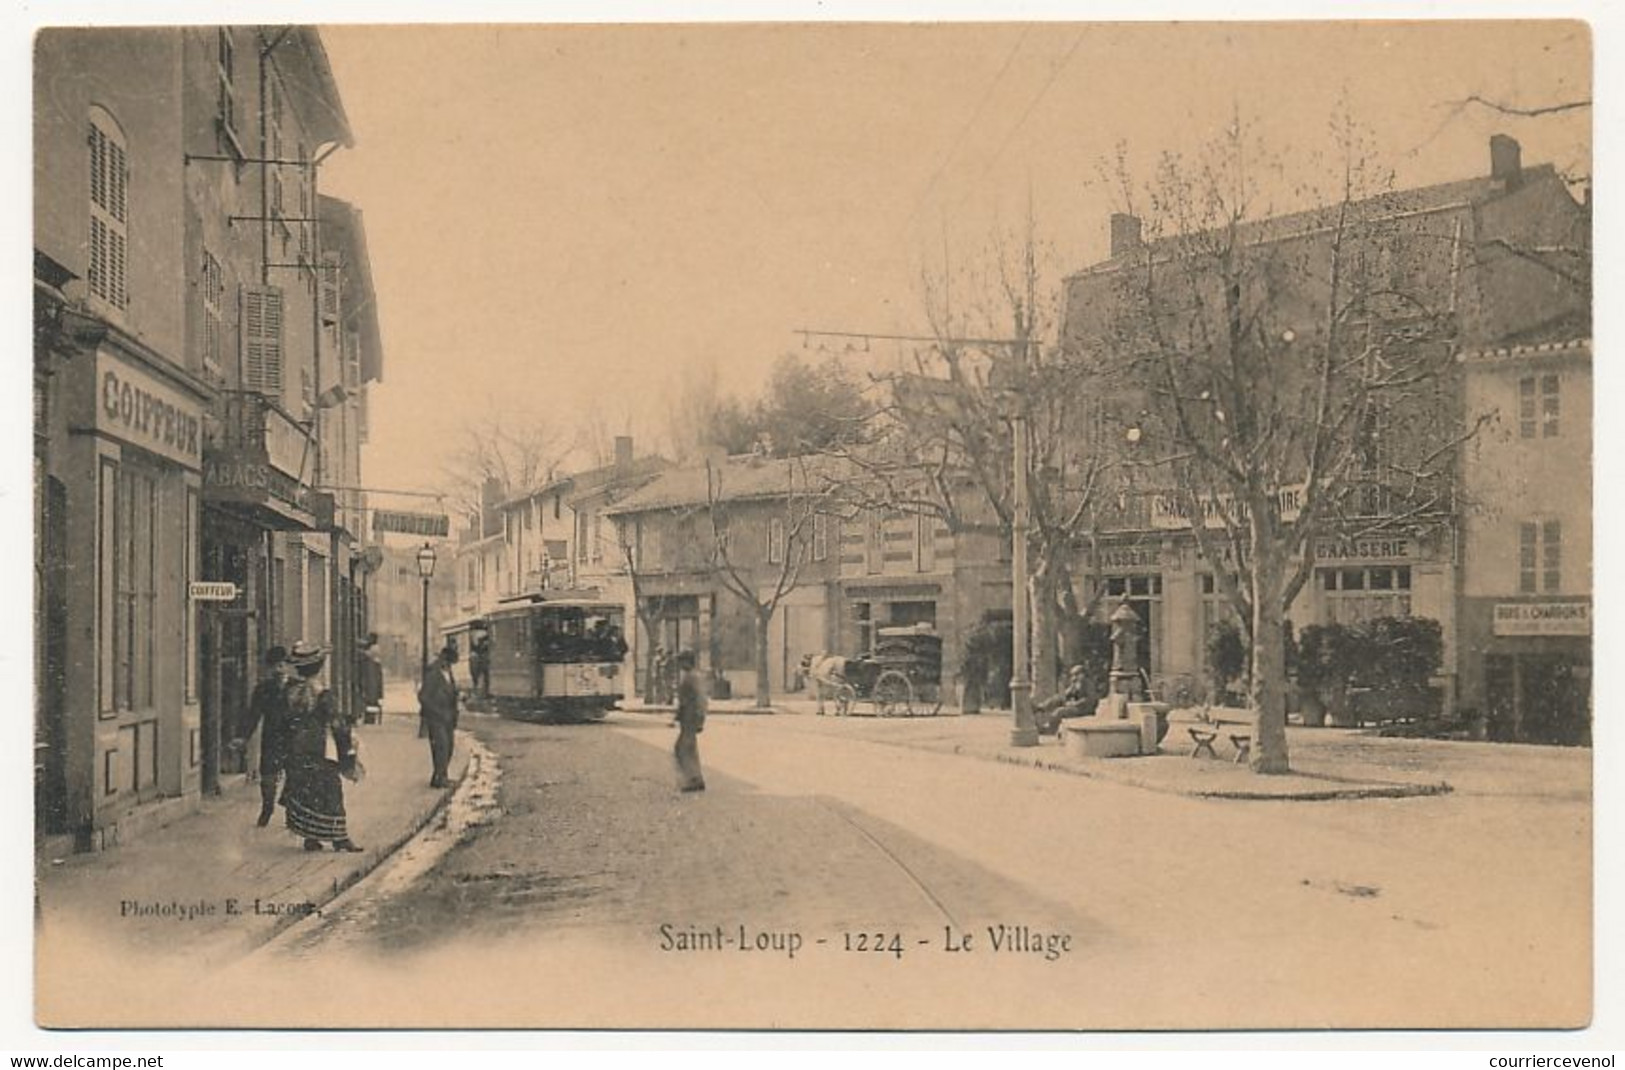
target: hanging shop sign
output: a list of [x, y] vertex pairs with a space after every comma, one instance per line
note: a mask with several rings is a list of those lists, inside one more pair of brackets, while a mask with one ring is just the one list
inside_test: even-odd
[[373, 514], [373, 534], [399, 534], [413, 536], [446, 538], [449, 534], [449, 516], [445, 514], [436, 514], [380, 510], [375, 510]]
[[1589, 602], [1533, 602], [1529, 603], [1499, 603], [1494, 606], [1493, 634], [1500, 636], [1585, 636], [1591, 633], [1591, 606]]
[[211, 581], [197, 581], [189, 584], [188, 592], [191, 599], [198, 602], [226, 602], [235, 601], [239, 592], [237, 584], [233, 582]]

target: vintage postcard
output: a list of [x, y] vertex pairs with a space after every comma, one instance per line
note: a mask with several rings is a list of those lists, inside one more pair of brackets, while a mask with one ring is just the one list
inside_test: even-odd
[[57, 26], [33, 39], [35, 1018], [44, 1027], [950, 1030], [1577, 1029], [1593, 1018], [1592, 43], [1585, 22], [1040, 22]]

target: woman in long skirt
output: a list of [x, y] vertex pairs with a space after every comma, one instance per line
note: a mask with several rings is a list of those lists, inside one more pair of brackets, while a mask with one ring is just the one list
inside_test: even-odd
[[680, 791], [703, 791], [705, 786], [697, 748], [697, 736], [703, 729], [706, 713], [706, 699], [701, 681], [694, 671], [695, 657], [691, 651], [682, 651], [677, 655], [676, 664], [681, 674], [677, 689], [677, 722], [679, 730], [674, 750]]
[[[324, 841], [331, 842], [335, 851], [357, 852], [363, 849], [349, 838], [342, 775], [355, 775], [355, 752], [349, 724], [338, 715], [330, 691], [318, 691], [313, 681], [326, 659], [320, 649], [301, 642], [290, 652], [289, 663], [299, 675], [287, 689], [288, 727], [285, 765], [286, 781], [282, 797], [288, 829], [303, 838], [305, 850], [320, 851]], [[326, 757], [326, 739], [331, 733], [340, 759], [336, 762]]]

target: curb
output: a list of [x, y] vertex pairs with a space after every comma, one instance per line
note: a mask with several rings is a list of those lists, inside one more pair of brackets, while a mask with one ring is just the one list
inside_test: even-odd
[[[1245, 789], [1183, 789], [1150, 783], [1137, 778], [1103, 774], [1077, 766], [1040, 758], [1027, 758], [998, 753], [993, 755], [994, 760], [1009, 765], [1063, 773], [1163, 794], [1197, 798], [1282, 802], [1304, 802], [1437, 796], [1453, 792], [1451, 785], [1443, 781], [1421, 784], [1377, 784], [1372, 786], [1276, 793]], [[954, 754], [967, 754], [961, 749], [956, 747]]]
[[[360, 865], [341, 879], [336, 877], [324, 897], [315, 901], [316, 914], [377, 869], [434, 821], [446, 808], [466, 777], [469, 766], [469, 735], [460, 729], [457, 734], [462, 744], [460, 749], [465, 756], [461, 770], [451, 786], [442, 790], [433, 805], [426, 808], [419, 817], [411, 819], [403, 833], [387, 841], [384, 847], [368, 849]], [[311, 915], [293, 914], [283, 916], [263, 932], [250, 934], [241, 941], [235, 956], [221, 965], [230, 968], [238, 960], [255, 953], [307, 919]]]

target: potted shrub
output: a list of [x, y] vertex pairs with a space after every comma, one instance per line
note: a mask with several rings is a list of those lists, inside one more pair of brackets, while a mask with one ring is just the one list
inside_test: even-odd
[[1368, 656], [1361, 672], [1362, 683], [1373, 689], [1372, 705], [1379, 719], [1413, 721], [1432, 717], [1438, 714], [1436, 697], [1430, 682], [1442, 665], [1442, 629], [1437, 621], [1423, 617], [1380, 617], [1367, 622], [1363, 628]]
[[1345, 727], [1351, 722], [1347, 690], [1359, 663], [1359, 637], [1350, 629], [1338, 623], [1323, 625], [1309, 625], [1304, 628], [1298, 641], [1297, 669], [1304, 724], [1319, 727], [1329, 720], [1333, 725]]

